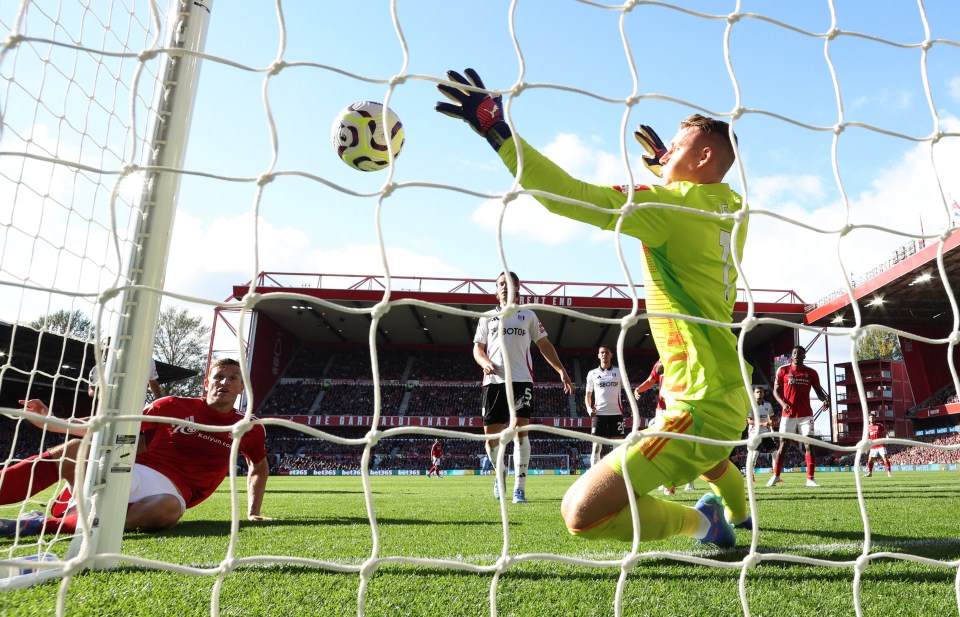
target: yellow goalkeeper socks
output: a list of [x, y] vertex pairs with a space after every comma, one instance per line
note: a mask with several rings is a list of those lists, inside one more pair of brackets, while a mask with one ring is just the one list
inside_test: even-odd
[[714, 493], [722, 497], [725, 508], [726, 519], [734, 525], [743, 521], [748, 517], [748, 510], [745, 490], [744, 479], [734, 464], [728, 464], [726, 470], [720, 478], [712, 481], [708, 481]]
[[[694, 508], [648, 496], [637, 497], [637, 508], [641, 525], [640, 541], [649, 541], [663, 539], [681, 534], [691, 537], [698, 537], [702, 517]], [[602, 538], [613, 539], [629, 542], [633, 540], [633, 520], [629, 505], [619, 512], [609, 516], [588, 528], [576, 530], [570, 529], [571, 534], [588, 539], [598, 539]]]

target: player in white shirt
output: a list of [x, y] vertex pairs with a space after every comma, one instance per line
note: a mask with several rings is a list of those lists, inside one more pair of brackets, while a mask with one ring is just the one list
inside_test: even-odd
[[[158, 380], [158, 375], [155, 360], [151, 357], [148, 372], [148, 387], [155, 400], [163, 397], [163, 393]], [[95, 364], [91, 369], [88, 376], [88, 394], [91, 398], [95, 398], [97, 393], [98, 379], [98, 368]], [[105, 346], [109, 344], [109, 338], [103, 345]]]
[[[592, 420], [591, 435], [609, 438], [623, 438], [626, 433], [621, 401], [622, 383], [620, 369], [612, 364], [613, 352], [608, 346], [601, 346], [598, 351], [599, 366], [589, 371], [586, 378], [585, 397], [585, 405]], [[603, 444], [593, 442], [590, 461], [592, 467], [601, 457]]]
[[[761, 386], [755, 386], [754, 391], [755, 399], [758, 410], [758, 418], [759, 422], [755, 421], [752, 408], [748, 409], [747, 421], [748, 427], [748, 433], [751, 438], [757, 434], [761, 435], [772, 432], [772, 423], [773, 409], [771, 404], [766, 401], [766, 390]], [[761, 443], [758, 449], [750, 452], [751, 459], [748, 463], [748, 468], [751, 473], [751, 481], [755, 483], [755, 478], [752, 472], [753, 468], [750, 463], [755, 464], [760, 451], [768, 452], [775, 447], [775, 443], [773, 439], [764, 439]]]
[[[491, 309], [480, 319], [474, 339], [473, 357], [483, 371], [481, 411], [485, 435], [500, 433], [510, 420], [506, 383], [506, 365], [508, 359], [518, 428], [529, 424], [533, 409], [533, 381], [530, 343], [534, 342], [546, 360], [559, 374], [565, 393], [572, 393], [573, 385], [542, 325], [533, 310], [522, 309], [501, 320], [500, 312], [508, 305], [508, 285], [505, 273], [501, 273], [496, 281], [500, 309]], [[526, 432], [519, 432], [514, 440], [515, 478], [513, 503], [526, 503], [525, 486], [530, 454], [530, 443]], [[500, 445], [499, 439], [493, 439], [485, 443], [489, 459], [495, 466]], [[516, 273], [510, 272], [515, 300], [519, 292], [520, 281]], [[500, 499], [500, 486], [495, 477], [494, 496]]]

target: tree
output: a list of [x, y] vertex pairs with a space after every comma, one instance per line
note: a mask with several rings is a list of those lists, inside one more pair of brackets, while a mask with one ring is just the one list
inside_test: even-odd
[[38, 318], [27, 325], [34, 329], [72, 337], [85, 341], [96, 340], [96, 324], [80, 309], [69, 311], [62, 309]]
[[864, 332], [857, 343], [856, 356], [857, 361], [865, 360], [882, 359], [897, 361], [903, 360], [898, 338], [896, 334], [888, 331], [871, 329]]
[[168, 307], [160, 312], [154, 346], [154, 352], [157, 359], [166, 363], [198, 371], [198, 374], [191, 378], [164, 385], [164, 390], [168, 395], [189, 397], [202, 395], [202, 391], [210, 333], [210, 327], [206, 325], [201, 317], [193, 316], [184, 308]]

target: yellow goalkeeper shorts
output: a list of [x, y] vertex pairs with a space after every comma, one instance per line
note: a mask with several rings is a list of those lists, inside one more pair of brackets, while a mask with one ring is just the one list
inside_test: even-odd
[[[645, 435], [636, 445], [623, 444], [608, 454], [602, 462], [623, 477], [624, 451], [630, 482], [637, 494], [644, 495], [662, 485], [682, 485], [692, 481], [728, 457], [732, 450], [732, 446], [646, 435], [655, 432], [680, 434], [728, 441], [740, 439], [744, 428], [742, 418], [749, 407], [749, 400], [744, 390], [735, 390], [721, 397], [716, 397], [708, 401], [695, 401], [691, 404], [678, 401], [668, 401], [666, 410], [662, 411], [651, 425], [640, 433]], [[737, 418], [736, 425], [706, 424], [702, 417], [712, 418], [723, 417]]]

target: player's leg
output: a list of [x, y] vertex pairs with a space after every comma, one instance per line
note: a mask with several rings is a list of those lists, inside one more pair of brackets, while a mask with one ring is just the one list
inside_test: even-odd
[[[481, 400], [481, 416], [485, 435], [495, 435], [501, 432], [509, 419], [509, 406], [507, 401], [505, 384], [488, 384], [482, 387]], [[491, 465], [494, 469], [494, 485], [493, 490], [495, 499], [499, 499], [502, 486], [506, 476], [506, 470], [502, 470], [504, 474], [501, 478], [497, 468], [497, 462], [501, 446], [499, 436], [485, 441], [485, 449]]]
[[772, 474], [766, 485], [770, 487], [783, 482], [780, 476], [782, 471], [784, 452], [787, 446], [789, 440], [782, 436], [788, 434], [793, 434], [797, 432], [797, 418], [782, 418], [780, 424], [778, 431], [781, 435], [776, 453], [774, 457]]
[[722, 497], [725, 510], [725, 516], [728, 522], [735, 526], [742, 524], [748, 519], [749, 515], [743, 476], [740, 473], [736, 466], [727, 459], [725, 459], [699, 477], [709, 483], [714, 493]]
[[868, 455], [867, 466], [867, 470], [863, 477], [871, 477], [873, 469], [874, 464], [874, 460], [875, 456], [872, 450]]
[[58, 482], [62, 478], [72, 482], [74, 475], [76, 458], [81, 439], [71, 439], [38, 455], [33, 456], [8, 467], [0, 473], [0, 504], [5, 505], [20, 502]]
[[[515, 471], [514, 492], [513, 503], [526, 503], [525, 493], [526, 483], [531, 453], [531, 445], [528, 433], [525, 431], [518, 433], [514, 440], [514, 463]], [[517, 417], [517, 425], [519, 427], [530, 425], [530, 418], [525, 418]]]
[[888, 477], [892, 477], [892, 472], [890, 463], [888, 458], [885, 452], [881, 456], [885, 467], [887, 472]]
[[[500, 487], [499, 476], [497, 468], [497, 462], [500, 450], [500, 438], [496, 437], [485, 442], [485, 450], [493, 470], [494, 478], [494, 498], [500, 499]], [[504, 424], [500, 423], [487, 424], [485, 423], [483, 428], [486, 435], [495, 435], [499, 433], [503, 430]]]
[[[693, 508], [647, 495], [659, 484], [673, 484], [673, 476], [685, 481], [718, 463], [729, 452], [729, 448], [650, 436], [633, 446], [621, 445], [577, 480], [566, 493], [561, 504], [561, 514], [570, 533], [589, 539], [608, 538], [631, 541], [634, 533], [633, 513], [629, 505], [629, 489], [636, 494], [637, 513], [640, 524], [639, 538], [642, 542], [682, 535], [727, 546], [735, 544], [735, 535], [724, 518], [721, 498], [708, 494]], [[657, 431], [698, 434], [690, 413], [673, 411], [665, 414], [645, 433]], [[624, 464], [632, 486], [627, 487], [624, 477]], [[712, 457], [712, 461], [704, 465], [703, 456]]]
[[170, 494], [159, 494], [146, 497], [129, 504], [124, 526], [125, 530], [139, 529], [146, 531], [158, 531], [167, 529], [174, 526], [182, 517], [184, 510], [178, 497]]
[[[513, 503], [526, 503], [525, 490], [531, 452], [531, 443], [527, 431], [518, 432], [514, 440], [514, 465], [515, 471]], [[533, 410], [533, 390], [532, 383], [522, 382], [515, 382], [513, 386], [515, 401], [516, 423], [517, 428], [529, 425]]]

